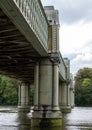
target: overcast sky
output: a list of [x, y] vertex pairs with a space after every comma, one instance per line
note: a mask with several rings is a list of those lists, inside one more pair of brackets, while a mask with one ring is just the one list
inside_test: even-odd
[[41, 0], [44, 6], [49, 5], [54, 5], [55, 8], [59, 10], [60, 29], [60, 50], [63, 57], [67, 57], [70, 59], [71, 67], [71, 73], [73, 73], [75, 75], [77, 71], [81, 68], [85, 67], [89, 67], [92, 68], [92, 0]]

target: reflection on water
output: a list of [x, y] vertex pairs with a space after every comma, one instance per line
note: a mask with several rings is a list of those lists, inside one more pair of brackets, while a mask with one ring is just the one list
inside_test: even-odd
[[92, 107], [76, 107], [71, 111], [73, 112], [63, 115], [63, 118], [65, 126], [65, 130], [92, 130]]
[[41, 128], [39, 129], [35, 127], [36, 128], [31, 128], [31, 113], [27, 114], [23, 113], [21, 114], [17, 112], [17, 108], [13, 107], [0, 107], [0, 130], [92, 130], [92, 108], [90, 107], [75, 107], [72, 111], [72, 112], [67, 114], [63, 114], [63, 128], [59, 127], [47, 128]]

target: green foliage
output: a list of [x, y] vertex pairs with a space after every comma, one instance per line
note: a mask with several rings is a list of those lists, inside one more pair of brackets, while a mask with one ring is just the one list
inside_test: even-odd
[[18, 101], [18, 91], [17, 93], [18, 86], [17, 81], [13, 79], [8, 78], [10, 77], [0, 76], [0, 105], [16, 105]]
[[84, 78], [82, 82], [82, 87], [89, 87], [91, 84], [91, 79], [89, 78]]
[[[0, 105], [17, 105], [18, 103], [18, 84], [17, 80], [9, 78], [9, 77], [4, 76], [0, 76]], [[30, 104], [33, 105], [33, 101], [34, 97], [33, 99], [34, 95], [34, 87], [32, 86], [30, 86]]]
[[78, 106], [92, 106], [92, 68], [82, 68], [84, 69], [80, 69], [77, 73], [75, 77], [75, 104]]

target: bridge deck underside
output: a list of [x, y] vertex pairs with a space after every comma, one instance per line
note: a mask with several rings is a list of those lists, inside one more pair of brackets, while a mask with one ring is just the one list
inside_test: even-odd
[[34, 49], [31, 45], [21, 33], [11, 21], [4, 13], [0, 8], [0, 74], [2, 74], [10, 76], [26, 82], [33, 82], [34, 72], [34, 65], [36, 61], [40, 56], [39, 55]]

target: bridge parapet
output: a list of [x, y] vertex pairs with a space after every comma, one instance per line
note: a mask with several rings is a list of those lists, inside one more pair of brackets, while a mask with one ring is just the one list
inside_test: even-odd
[[70, 76], [70, 60], [67, 58], [65, 58], [63, 59], [66, 66], [66, 79], [69, 81], [71, 77]]
[[21, 12], [25, 18], [27, 22], [30, 26], [33, 31], [36, 35], [43, 46], [47, 49], [48, 47], [47, 42], [48, 44], [48, 22], [44, 12], [44, 10], [40, 1], [41, 0], [13, 0]]
[[66, 75], [67, 69], [67, 68], [63, 58], [62, 57], [61, 52], [60, 54], [60, 58], [59, 71], [60, 79], [62, 80], [66, 80], [67, 78], [67, 73]]

